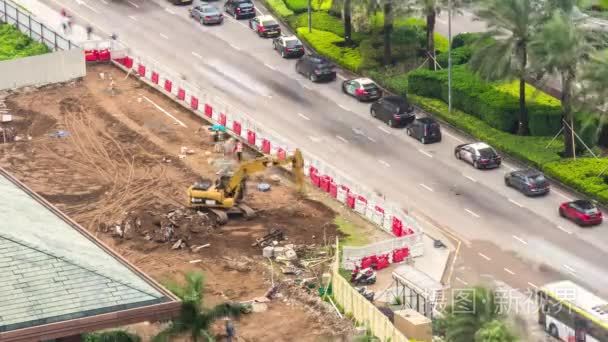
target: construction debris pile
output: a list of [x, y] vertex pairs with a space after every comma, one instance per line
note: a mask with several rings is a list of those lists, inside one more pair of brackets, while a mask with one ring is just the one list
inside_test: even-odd
[[174, 242], [173, 249], [183, 248], [187, 246], [194, 247], [189, 244], [194, 234], [200, 234], [204, 235], [208, 233], [216, 227], [214, 220], [205, 213], [184, 208], [175, 208], [167, 211], [162, 211], [146, 210], [128, 213], [121, 222], [101, 224], [100, 231], [112, 234], [115, 238], [127, 239], [142, 238], [146, 240], [161, 243]]

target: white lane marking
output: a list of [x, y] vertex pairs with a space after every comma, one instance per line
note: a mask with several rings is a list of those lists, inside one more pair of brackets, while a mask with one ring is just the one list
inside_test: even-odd
[[519, 203], [514, 200], [509, 198], [508, 201], [520, 207], [521, 208], [523, 208], [523, 205]]
[[312, 88], [308, 85], [304, 83], [300, 83], [305, 89], [312, 90]]
[[527, 282], [527, 284], [536, 289], [537, 287], [538, 289], [538, 286], [530, 282]]
[[487, 256], [480, 252], [478, 252], [478, 255], [488, 261], [491, 261], [491, 258]]
[[429, 153], [421, 149], [418, 149], [419, 152], [425, 155], [430, 158], [434, 158], [432, 157], [434, 156]]
[[390, 135], [391, 133], [391, 132], [382, 126], [377, 126], [377, 128], [386, 133]]
[[79, 5], [83, 5], [91, 10], [96, 13], [100, 13], [99, 11], [82, 0], [76, 0], [76, 3]]
[[464, 176], [473, 182], [477, 182], [473, 177], [466, 175], [464, 175]]
[[573, 199], [560, 192], [556, 190], [552, 190], [554, 189], [550, 190], [555, 193], [565, 199], [569, 201], [572, 201]]
[[129, 18], [135, 21], [137, 21], [137, 18], [134, 16], [128, 16]]
[[424, 184], [420, 183], [419, 185], [428, 190], [432, 192], [434, 192], [434, 190], [428, 186]]
[[515, 235], [512, 235], [512, 237], [520, 242], [525, 245], [529, 244], [526, 241], [519, 237]]
[[504, 162], [502, 164], [509, 169], [513, 171], [516, 170], [515, 168], [508, 164]]
[[447, 132], [443, 132], [443, 134], [444, 134], [455, 140], [459, 141], [457, 142], [466, 143], [463, 140]]
[[339, 74], [337, 74], [337, 77], [341, 79], [342, 80], [346, 80], [346, 77], [343, 76]]
[[515, 275], [515, 273], [509, 269], [507, 268], [503, 268], [504, 270], [505, 271], [510, 274], [513, 275]]
[[383, 160], [379, 159], [378, 158], [378, 162], [382, 164], [386, 167], [390, 167], [390, 164], [387, 162]]
[[264, 95], [264, 96], [270, 99], [272, 99], [272, 95], [268, 94]]
[[242, 50], [237, 46], [231, 43], [228, 44], [234, 49], [238, 51]]
[[169, 13], [173, 15], [177, 14], [169, 8], [167, 6], [164, 10]]
[[168, 112], [161, 107], [157, 104], [145, 96], [143, 96], [143, 98], [154, 106], [159, 110], [165, 114], [170, 117], [183, 127], [187, 128], [187, 127], [184, 123]]
[[139, 6], [135, 3], [131, 1], [128, 1], [130, 4], [136, 8], [139, 8]]
[[338, 104], [339, 107], [347, 111], [351, 111], [349, 108], [341, 104]]
[[576, 272], [573, 268], [566, 264], [565, 264], [562, 266], [571, 272], [574, 273], [576, 273]]
[[193, 56], [198, 57], [196, 58], [202, 59], [202, 56], [199, 54], [195, 52], [191, 52]]
[[302, 113], [298, 113], [298, 117], [299, 116], [304, 119], [308, 121], [310, 121], [310, 118], [303, 114]]
[[455, 280], [466, 286], [470, 285], [468, 283], [468, 282], [465, 281], [457, 277], [455, 277]]
[[344, 143], [348, 143], [348, 140], [338, 135], [336, 135], [336, 138], [344, 142]]
[[108, 5], [109, 3], [107, 1], [103, 0], [100, 1], [105, 5]]
[[572, 234], [572, 232], [559, 225], [557, 225], [557, 228], [563, 231], [568, 234]]
[[261, 11], [258, 7], [254, 7], [256, 11], [260, 12], [262, 15], [265, 15], [264, 12]]
[[168, 36], [167, 36], [162, 33], [160, 33], [160, 36], [165, 39], [169, 39]]
[[277, 69], [273, 66], [269, 64], [265, 63], [264, 64], [265, 66], [272, 70], [276, 70]]
[[464, 210], [473, 216], [477, 218], [480, 218], [480, 216], [474, 212], [470, 210], [465, 208]]
[[308, 136], [309, 139], [314, 142], [320, 142], [322, 139], [318, 137], [312, 136]]
[[375, 143], [377, 141], [373, 138], [368, 136], [369, 137], [367, 137], [369, 141], [370, 139], [370, 141]]

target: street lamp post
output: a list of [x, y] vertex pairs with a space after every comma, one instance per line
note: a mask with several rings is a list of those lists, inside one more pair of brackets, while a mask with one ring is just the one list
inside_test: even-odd
[[452, 0], [449, 0], [448, 3], [448, 110], [450, 114], [452, 110], [452, 59], [451, 55], [452, 35], [451, 31], [452, 11]]

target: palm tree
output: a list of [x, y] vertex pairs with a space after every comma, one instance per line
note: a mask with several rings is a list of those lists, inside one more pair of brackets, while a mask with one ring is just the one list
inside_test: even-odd
[[506, 79], [514, 77], [519, 79], [519, 121], [517, 133], [524, 136], [529, 133], [526, 103], [525, 81], [528, 65], [528, 46], [533, 36], [535, 30], [541, 22], [541, 18], [534, 9], [535, 0], [485, 0], [476, 12], [477, 17], [486, 22], [488, 26], [488, 30], [479, 41], [479, 47], [473, 55], [470, 61], [470, 67], [479, 75], [486, 80], [491, 81]]
[[391, 44], [393, 28], [393, 15], [394, 17], [393, 8], [393, 0], [384, 0], [383, 6], [384, 22], [383, 32], [384, 36], [384, 65], [390, 65], [392, 62], [392, 49]]
[[[435, 70], [436, 63], [435, 62], [435, 48], [434, 39], [436, 19], [437, 16], [440, 12], [442, 6], [447, 4], [447, 0], [408, 0], [407, 5], [411, 12], [412, 11], [417, 12], [424, 16], [426, 20], [426, 42], [427, 58], [430, 60], [428, 65], [430, 70]], [[458, 2], [454, 0], [453, 3]]]
[[514, 342], [518, 340], [510, 331], [504, 322], [500, 320], [493, 320], [483, 325], [481, 329], [477, 331], [474, 337], [474, 342]]
[[593, 48], [587, 39], [585, 31], [581, 28], [580, 23], [575, 20], [570, 13], [562, 10], [556, 10], [529, 44], [532, 62], [538, 68], [549, 74], [558, 74], [561, 79], [561, 98], [563, 134], [565, 147], [564, 156], [569, 157], [574, 157], [575, 150], [573, 129], [573, 104], [575, 97], [575, 91], [574, 86], [580, 73], [581, 67], [593, 52]]
[[208, 331], [215, 320], [225, 317], [238, 317], [241, 313], [244, 307], [240, 304], [226, 303], [220, 304], [210, 309], [203, 308], [203, 290], [204, 286], [203, 275], [197, 272], [192, 272], [185, 275], [186, 284], [183, 287], [175, 284], [168, 284], [167, 288], [182, 300], [182, 306], [180, 316], [172, 321], [167, 329], [161, 331], [152, 341], [159, 342], [169, 341], [169, 338], [175, 335], [188, 332], [194, 342], [198, 341], [203, 335], [209, 340], [213, 339]]
[[[454, 303], [445, 310], [444, 316], [435, 322], [433, 328], [449, 342], [469, 342], [473, 341], [480, 342], [485, 342], [489, 341], [496, 342], [514, 342], [515, 340], [484, 339], [487, 337], [502, 336], [512, 336], [512, 335], [502, 321], [504, 319], [495, 292], [483, 287], [475, 287], [468, 289], [464, 289], [457, 292], [454, 297]], [[502, 324], [501, 328], [497, 325]]]
[[343, 7], [343, 11], [344, 31], [344, 35], [345, 43], [349, 46], [352, 42], [352, 23], [351, 10], [352, 12], [351, 4], [351, 0], [344, 0]]

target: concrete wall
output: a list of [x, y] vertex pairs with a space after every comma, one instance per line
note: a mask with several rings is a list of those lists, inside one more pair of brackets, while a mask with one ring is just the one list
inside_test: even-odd
[[59, 51], [36, 56], [21, 58], [0, 62], [0, 90], [23, 87], [33, 85], [42, 85], [67, 81], [75, 78], [84, 77], [86, 73], [86, 69], [84, 52], [79, 49], [64, 51]]

